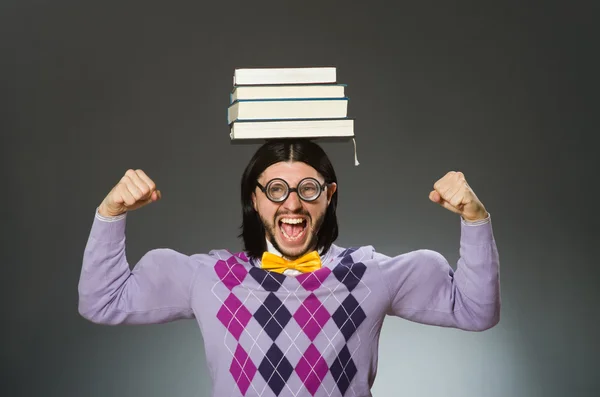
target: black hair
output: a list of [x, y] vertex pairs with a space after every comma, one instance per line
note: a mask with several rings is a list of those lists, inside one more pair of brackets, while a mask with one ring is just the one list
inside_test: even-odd
[[[324, 150], [319, 145], [308, 139], [279, 139], [268, 141], [259, 148], [249, 162], [242, 176], [241, 183], [242, 220], [240, 236], [243, 240], [244, 249], [249, 257], [260, 258], [266, 250], [265, 230], [259, 214], [255, 210], [253, 205], [252, 196], [257, 186], [258, 179], [265, 169], [274, 164], [279, 162], [296, 161], [303, 162], [312, 167], [325, 179], [325, 183], [337, 183], [337, 178], [333, 166]], [[317, 236], [317, 250], [322, 250], [322, 254], [326, 253], [338, 236], [338, 226], [336, 213], [338, 193], [337, 189], [332, 196]]]

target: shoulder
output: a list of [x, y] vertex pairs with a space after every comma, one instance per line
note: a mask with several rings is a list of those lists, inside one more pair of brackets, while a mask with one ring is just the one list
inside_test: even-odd
[[390, 255], [377, 250], [373, 245], [354, 246], [348, 247], [343, 247], [333, 244], [327, 254], [332, 256], [342, 257], [347, 255], [358, 256], [363, 256], [369, 259], [378, 259], [380, 260], [407, 257], [412, 257], [427, 258], [438, 257], [442, 254], [430, 249], [419, 249], [405, 252], [393, 255]]
[[194, 253], [190, 254], [171, 248], [154, 248], [145, 253], [142, 259], [147, 262], [152, 262], [157, 264], [161, 264], [169, 266], [176, 265], [196, 266], [213, 265], [219, 260], [220, 253], [212, 251], [208, 253]]
[[391, 255], [377, 250], [373, 245], [369, 245], [348, 247], [343, 247], [333, 244], [327, 254], [336, 257], [342, 257], [350, 255], [356, 260], [374, 260], [378, 262], [401, 262], [405, 261], [414, 262], [438, 262], [442, 263], [446, 261], [445, 257], [440, 253], [434, 250], [428, 249], [418, 249]]
[[343, 247], [333, 244], [332, 244], [327, 254], [329, 256], [333, 258], [341, 258], [349, 256], [353, 258], [354, 260], [359, 261], [369, 260], [374, 258], [375, 252], [374, 247], [370, 245], [360, 246]]
[[444, 259], [443, 255], [435, 250], [429, 249], [417, 249], [408, 251], [391, 255], [386, 253], [380, 252], [375, 250], [373, 255], [375, 260], [376, 259], [379, 261], [402, 260], [435, 260]]
[[195, 261], [200, 262], [216, 263], [215, 262], [219, 261], [240, 262], [238, 263], [248, 262], [249, 260], [245, 252], [233, 252], [229, 250], [225, 249], [213, 249], [206, 253], [196, 253], [189, 256]]

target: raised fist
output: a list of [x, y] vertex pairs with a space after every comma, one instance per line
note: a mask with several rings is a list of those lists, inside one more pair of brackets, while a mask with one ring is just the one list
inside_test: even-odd
[[161, 198], [161, 193], [156, 188], [155, 184], [141, 169], [135, 170], [129, 169], [117, 184], [104, 199], [100, 205], [98, 210], [100, 215], [110, 217], [117, 216], [126, 212], [138, 209], [152, 202], [157, 201]]
[[474, 221], [486, 218], [488, 214], [484, 206], [468, 184], [463, 173], [459, 172], [451, 171], [434, 183], [433, 189], [429, 195], [430, 200], [453, 212], [461, 215], [465, 220]]

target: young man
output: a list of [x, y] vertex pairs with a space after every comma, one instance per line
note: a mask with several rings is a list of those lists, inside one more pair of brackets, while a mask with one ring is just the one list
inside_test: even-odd
[[428, 199], [458, 214], [461, 218], [460, 257], [456, 273], [441, 254], [430, 250], [418, 250], [391, 257], [378, 252], [370, 245], [344, 249], [333, 244], [339, 234], [336, 216], [337, 180], [332, 164], [319, 145], [307, 140], [268, 141], [254, 155], [243, 174], [241, 187], [244, 251], [236, 253], [220, 250], [188, 256], [168, 249], [152, 249], [130, 270], [125, 254], [125, 213], [158, 200], [162, 196], [153, 181], [141, 170], [129, 170], [98, 207], [85, 251], [79, 287], [79, 313], [87, 319], [99, 324], [151, 324], [195, 317], [200, 326], [213, 382], [212, 396], [368, 396], [375, 377], [380, 329], [385, 315], [392, 315], [420, 323], [476, 331], [486, 330], [498, 323], [500, 310], [499, 259], [489, 214], [459, 172], [449, 172], [434, 184]]

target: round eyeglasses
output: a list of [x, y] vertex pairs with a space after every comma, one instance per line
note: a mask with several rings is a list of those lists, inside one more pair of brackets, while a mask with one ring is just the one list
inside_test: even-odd
[[257, 180], [257, 185], [262, 192], [266, 195], [269, 200], [278, 203], [286, 200], [291, 192], [297, 192], [299, 198], [306, 202], [310, 202], [318, 199], [327, 185], [327, 183], [320, 184], [315, 178], [308, 177], [301, 180], [296, 188], [290, 188], [289, 184], [284, 180], [280, 178], [275, 178], [269, 181], [264, 188]]

